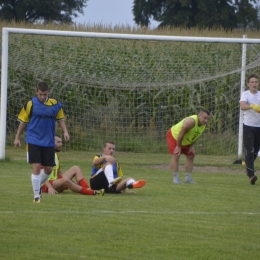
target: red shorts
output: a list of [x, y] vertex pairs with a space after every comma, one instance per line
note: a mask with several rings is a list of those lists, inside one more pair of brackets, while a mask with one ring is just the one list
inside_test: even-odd
[[[41, 187], [41, 191], [45, 193], [48, 193], [48, 188], [45, 184]], [[55, 180], [49, 180], [49, 182], [52, 186], [52, 182]]]
[[[168, 145], [168, 152], [171, 154], [173, 154], [175, 149], [177, 145], [177, 142], [172, 135], [171, 130], [170, 128], [167, 132], [166, 137]], [[181, 154], [189, 155], [190, 156], [195, 156], [194, 153], [190, 152], [189, 151], [190, 146], [188, 145], [186, 146], [181, 146]]]
[[[45, 193], [48, 193], [48, 188], [45, 184], [41, 187], [41, 191]], [[68, 187], [64, 187], [61, 189], [59, 189], [59, 193], [63, 192], [64, 190], [68, 190]], [[50, 182], [51, 186], [54, 180], [49, 180], [49, 184]], [[63, 178], [62, 177], [61, 174], [58, 178], [59, 179]]]

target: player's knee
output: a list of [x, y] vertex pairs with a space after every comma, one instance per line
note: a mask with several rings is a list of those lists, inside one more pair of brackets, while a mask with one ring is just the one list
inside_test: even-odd
[[50, 175], [53, 169], [52, 167], [44, 167], [44, 170], [45, 174], [49, 175], [49, 173]]
[[103, 166], [102, 168], [104, 172], [105, 168], [109, 165], [111, 166], [113, 165], [109, 162], [106, 162]]
[[71, 169], [75, 172], [79, 171], [80, 169], [80, 167], [76, 165], [72, 166]]

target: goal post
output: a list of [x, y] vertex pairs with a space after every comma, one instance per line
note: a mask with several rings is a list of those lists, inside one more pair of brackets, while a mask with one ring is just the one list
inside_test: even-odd
[[[222, 154], [233, 153], [237, 148], [239, 157], [243, 138], [240, 129], [242, 117], [238, 107], [240, 93], [245, 83], [245, 74], [260, 69], [258, 46], [260, 39], [174, 36], [107, 33], [25, 29], [11, 28], [2, 28], [1, 102], [0, 125], [0, 159], [4, 159], [6, 143], [11, 146], [17, 127], [15, 121], [19, 110], [34, 94], [37, 82], [44, 80], [50, 84], [51, 96], [62, 102], [65, 111], [68, 128], [72, 138], [64, 147], [83, 150], [101, 150], [102, 141], [114, 139], [119, 151], [148, 152], [166, 151], [165, 135], [166, 129], [184, 117], [195, 113], [202, 108], [208, 108], [212, 114], [212, 119], [205, 133], [196, 144], [199, 151], [205, 154]], [[243, 48], [241, 55], [241, 44]]]

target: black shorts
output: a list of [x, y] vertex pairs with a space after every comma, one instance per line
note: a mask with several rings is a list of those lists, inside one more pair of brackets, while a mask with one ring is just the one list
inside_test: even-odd
[[96, 190], [105, 189], [105, 192], [108, 193], [120, 193], [122, 192], [117, 192], [116, 189], [117, 185], [115, 185], [115, 184], [108, 188], [109, 183], [103, 171], [101, 171], [101, 172], [94, 177], [95, 178], [90, 178], [90, 183], [91, 189]]
[[31, 164], [35, 163], [39, 163], [43, 166], [48, 166], [52, 167], [56, 165], [55, 162], [55, 158], [54, 147], [45, 147], [39, 146], [32, 144], [28, 144], [28, 162]]

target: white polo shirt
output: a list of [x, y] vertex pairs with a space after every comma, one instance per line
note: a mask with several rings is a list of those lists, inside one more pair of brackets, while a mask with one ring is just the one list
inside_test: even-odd
[[[243, 123], [248, 126], [259, 127], [260, 127], [260, 113], [258, 113], [251, 109], [243, 111], [244, 116], [243, 119]], [[242, 93], [241, 96], [240, 102], [242, 101], [246, 101], [247, 104], [252, 105], [250, 104], [255, 104], [260, 105], [260, 93], [258, 90], [257, 93], [253, 94], [248, 90]]]

